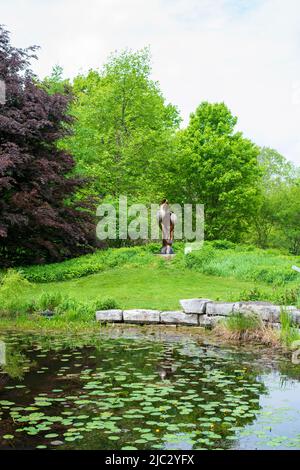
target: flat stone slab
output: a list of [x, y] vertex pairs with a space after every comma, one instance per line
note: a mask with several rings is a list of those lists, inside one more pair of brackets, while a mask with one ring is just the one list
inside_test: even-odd
[[160, 313], [160, 322], [163, 324], [181, 324], [186, 325], [197, 326], [199, 325], [198, 320], [198, 314], [187, 314], [181, 311], [166, 311]]
[[245, 315], [249, 314], [253, 314], [259, 316], [262, 320], [270, 322], [279, 322], [281, 309], [280, 306], [274, 305], [270, 303], [257, 301], [258, 302], [238, 302], [235, 304], [233, 309], [234, 313], [240, 313]]
[[235, 303], [233, 302], [210, 302], [206, 304], [206, 314], [212, 316], [225, 316], [230, 315], [233, 311], [233, 310]]
[[206, 306], [208, 302], [213, 302], [209, 299], [203, 299], [199, 298], [201, 299], [186, 299], [180, 300], [180, 303], [185, 313], [190, 314], [192, 313], [203, 314], [206, 312]]
[[[272, 304], [267, 302], [258, 301], [256, 302], [238, 302], [234, 304], [233, 311], [235, 313], [239, 312], [246, 315], [249, 314], [255, 314], [259, 316], [263, 321], [276, 323], [280, 322], [281, 306]], [[284, 308], [289, 312], [297, 309], [293, 306], [289, 306]]]
[[111, 310], [107, 310], [97, 311], [96, 314], [96, 320], [102, 322], [122, 322], [123, 320], [123, 310], [113, 309]]
[[160, 323], [160, 311], [154, 310], [134, 309], [132, 310], [124, 310], [123, 313], [123, 319], [125, 323], [139, 323], [143, 324], [154, 323]]

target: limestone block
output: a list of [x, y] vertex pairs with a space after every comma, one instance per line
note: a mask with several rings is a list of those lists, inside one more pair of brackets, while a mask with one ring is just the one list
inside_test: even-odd
[[160, 312], [156, 310], [136, 309], [132, 309], [134, 310], [127, 310], [123, 311], [123, 319], [125, 323], [135, 323], [148, 324], [159, 323], [160, 321]]
[[273, 322], [277, 323], [280, 321], [280, 317], [281, 307], [267, 302], [257, 301], [252, 301], [248, 302], [236, 302], [233, 308], [233, 312], [235, 313], [239, 312], [246, 315], [249, 314], [255, 314], [259, 316], [263, 320], [269, 322]]
[[225, 316], [229, 315], [233, 312], [233, 308], [235, 304], [232, 302], [210, 302], [206, 304], [206, 314], [212, 316]]
[[204, 299], [198, 298], [200, 299], [186, 299], [180, 300], [180, 303], [185, 313], [189, 314], [191, 313], [195, 313], [202, 314], [206, 313], [206, 307], [207, 303], [212, 301], [209, 299]]
[[166, 324], [176, 324], [189, 325], [198, 326], [198, 314], [187, 314], [181, 311], [164, 311], [166, 312], [161, 312], [160, 317], [160, 319], [161, 323]]
[[123, 320], [123, 310], [113, 309], [111, 310], [107, 310], [97, 311], [96, 314], [96, 320], [102, 322], [122, 322]]

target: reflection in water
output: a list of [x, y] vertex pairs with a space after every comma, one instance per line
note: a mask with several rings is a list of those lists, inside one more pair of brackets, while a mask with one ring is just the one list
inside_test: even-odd
[[170, 379], [173, 374], [177, 371], [178, 367], [174, 360], [173, 352], [173, 347], [168, 345], [164, 346], [164, 351], [162, 355], [162, 359], [160, 363], [158, 364], [157, 368], [159, 377], [163, 380], [166, 378]]
[[299, 379], [300, 368], [284, 360], [270, 360], [266, 354], [242, 351], [237, 348], [223, 348], [201, 342], [195, 337], [159, 331], [141, 334], [135, 328], [126, 330], [105, 330], [105, 335], [60, 336], [48, 337], [35, 335], [7, 334], [0, 335], [7, 345], [7, 362], [0, 371], [0, 448], [145, 449], [296, 448], [300, 448]]

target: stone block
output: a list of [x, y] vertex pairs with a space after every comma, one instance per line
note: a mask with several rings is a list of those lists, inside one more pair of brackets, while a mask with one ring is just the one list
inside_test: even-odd
[[212, 316], [225, 316], [229, 315], [233, 312], [233, 308], [235, 304], [231, 302], [210, 302], [206, 304], [206, 314]]
[[204, 299], [198, 298], [200, 299], [186, 299], [180, 300], [180, 303], [182, 307], [184, 312], [188, 314], [192, 313], [205, 314], [206, 312], [206, 307], [207, 303], [212, 301], [209, 299]]
[[241, 313], [246, 315], [249, 314], [254, 314], [260, 317], [263, 321], [272, 322], [278, 323], [280, 321], [280, 317], [281, 307], [267, 302], [257, 301], [252, 301], [248, 302], [238, 302], [234, 304], [233, 311], [235, 313]]
[[113, 309], [111, 310], [107, 310], [97, 311], [96, 314], [96, 320], [102, 322], [122, 322], [123, 320], [123, 310]]
[[198, 326], [198, 314], [188, 314], [181, 311], [164, 311], [166, 312], [161, 312], [160, 317], [160, 319], [161, 323], [166, 324], [180, 324], [185, 325]]
[[157, 325], [160, 321], [160, 312], [156, 310], [136, 309], [132, 309], [134, 310], [124, 310], [123, 313], [123, 319], [125, 323], [131, 323], [150, 324], [157, 323]]

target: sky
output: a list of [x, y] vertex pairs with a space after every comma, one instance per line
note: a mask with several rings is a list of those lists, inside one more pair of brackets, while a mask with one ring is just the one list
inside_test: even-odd
[[0, 24], [4, 24], [10, 32], [14, 46], [23, 47], [35, 44], [40, 46], [38, 62], [33, 63], [33, 70], [41, 77], [50, 74], [53, 64], [63, 65], [66, 77], [72, 78], [79, 72], [85, 72], [91, 68], [100, 68], [111, 52], [128, 48], [135, 50], [150, 46], [152, 57], [152, 78], [160, 82], [161, 89], [167, 101], [177, 105], [183, 118], [183, 126], [188, 123], [190, 113], [203, 101], [224, 102], [239, 119], [237, 128], [258, 145], [272, 147], [300, 166], [300, 0], [0, 0]]

